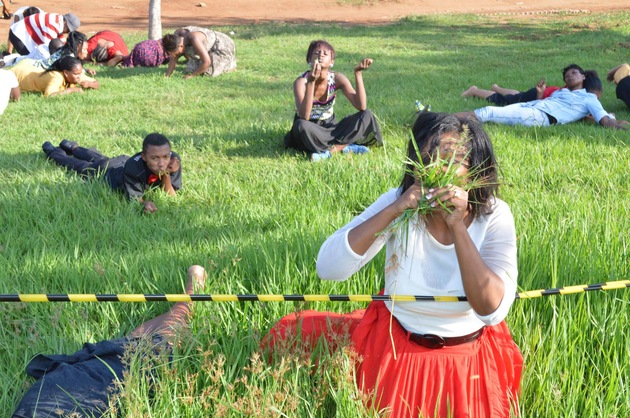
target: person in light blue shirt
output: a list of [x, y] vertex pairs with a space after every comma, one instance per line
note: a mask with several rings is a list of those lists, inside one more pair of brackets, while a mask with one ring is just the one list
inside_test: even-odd
[[524, 103], [518, 103], [504, 107], [488, 106], [469, 112], [461, 113], [457, 116], [466, 117], [472, 117], [482, 122], [492, 122], [501, 124], [531, 126], [546, 126], [571, 123], [591, 115], [595, 121], [604, 127], [622, 129], [627, 129], [628, 121], [617, 121], [614, 116], [604, 109], [595, 93], [587, 91], [584, 84], [592, 84], [599, 79], [596, 73], [591, 71], [585, 72], [579, 65], [572, 64], [562, 70], [566, 86], [555, 92], [548, 98]]

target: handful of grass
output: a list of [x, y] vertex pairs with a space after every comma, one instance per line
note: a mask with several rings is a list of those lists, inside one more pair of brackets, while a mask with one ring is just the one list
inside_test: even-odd
[[[468, 192], [472, 190], [480, 188], [489, 184], [487, 179], [480, 175], [483, 168], [479, 166], [470, 168], [463, 174], [457, 174], [461, 166], [465, 165], [469, 152], [456, 152], [462, 149], [461, 144], [445, 158], [441, 156], [439, 151], [433, 156], [428, 164], [423, 163], [421, 155], [414, 141], [415, 150], [418, 157], [417, 162], [407, 157], [405, 163], [405, 172], [415, 178], [422, 188], [423, 196], [419, 199], [417, 208], [409, 208], [383, 232], [394, 232], [400, 229], [407, 231], [410, 221], [429, 215], [438, 209], [442, 209], [449, 213], [452, 211], [451, 206], [437, 198], [433, 200], [427, 199], [426, 192], [430, 189], [435, 189], [453, 186], [458, 187]], [[432, 206], [433, 201], [436, 205]]]

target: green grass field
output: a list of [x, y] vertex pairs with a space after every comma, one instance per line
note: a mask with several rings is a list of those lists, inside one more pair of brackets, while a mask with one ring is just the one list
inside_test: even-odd
[[[9, 105], [2, 118], [0, 161], [0, 293], [182, 293], [188, 265], [200, 264], [210, 272], [204, 293], [317, 294], [375, 294], [383, 285], [383, 255], [345, 283], [321, 282], [315, 274], [315, 260], [322, 241], [401, 179], [404, 151], [417, 98], [432, 105], [434, 111], [458, 112], [484, 106], [483, 100], [459, 97], [472, 84], [488, 89], [493, 83], [525, 90], [545, 76], [549, 85], [561, 85], [561, 68], [574, 62], [605, 75], [609, 69], [630, 59], [630, 50], [618, 44], [630, 40], [630, 13], [561, 15], [530, 21], [505, 17], [449, 16], [411, 17], [388, 26], [350, 27], [314, 23], [306, 25], [281, 24], [214, 28], [224, 32], [235, 31], [238, 71], [213, 78], [182, 79], [183, 64], [169, 80], [163, 76], [165, 69], [96, 68], [101, 90], [52, 99], [24, 93], [20, 101]], [[519, 290], [528, 290], [630, 279], [630, 133], [581, 123], [537, 129], [486, 124], [501, 166], [502, 194], [515, 215], [519, 246]], [[322, 359], [319, 369], [298, 350], [273, 367], [260, 359], [259, 340], [279, 317], [300, 308], [344, 312], [366, 306], [362, 303], [242, 303], [197, 303], [190, 332], [183, 334], [171, 365], [153, 365], [155, 397], [135, 360], [120, 399], [121, 417], [192, 417], [209, 416], [347, 417], [378, 416], [378, 411], [366, 411], [352, 382], [351, 354], [342, 351]], [[630, 417], [630, 293], [629, 289], [516, 301], [507, 320], [526, 361], [520, 403], [521, 417]], [[375, 60], [365, 77], [369, 106], [379, 118], [386, 143], [366, 156], [339, 156], [318, 164], [283, 148], [283, 137], [293, 118], [292, 80], [306, 68], [305, 55], [309, 41], [324, 37], [336, 47], [335, 69], [352, 77], [352, 67], [367, 55]], [[39, 304], [1, 303], [0, 308], [0, 411], [8, 417], [32, 380], [23, 372], [30, 358], [39, 353], [70, 353], [85, 342], [120, 337], [142, 322], [169, 309], [169, 303], [57, 303]], [[142, 138], [151, 131], [165, 134], [182, 157], [184, 188], [174, 199], [155, 193], [156, 214], [142, 215], [139, 205], [129, 203], [98, 181], [86, 182], [45, 160], [40, 144], [70, 138], [112, 156], [139, 152]], [[606, 83], [602, 104], [619, 119], [630, 120], [630, 111], [615, 97], [614, 86]], [[336, 112], [342, 116], [352, 111], [347, 101], [340, 97]], [[144, 34], [125, 33], [129, 46], [143, 39]]]

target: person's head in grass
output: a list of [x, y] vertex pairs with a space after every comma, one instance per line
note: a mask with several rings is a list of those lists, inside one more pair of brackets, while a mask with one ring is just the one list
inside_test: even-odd
[[[422, 165], [427, 166], [438, 158], [445, 161], [445, 167], [453, 163], [457, 177], [465, 177], [465, 182], [473, 182], [477, 185], [469, 190], [469, 209], [472, 217], [491, 213], [492, 197], [497, 194], [498, 184], [497, 165], [491, 141], [479, 122], [471, 118], [463, 119], [451, 114], [427, 111], [418, 112], [412, 128], [413, 137], [409, 141], [407, 152], [407, 159], [418, 164], [422, 159]], [[405, 163], [405, 172], [400, 186], [403, 193], [418, 180], [409, 168], [413, 167], [413, 163]]]
[[75, 85], [79, 83], [81, 79], [83, 72], [83, 67], [81, 62], [78, 58], [70, 56], [65, 56], [52, 63], [48, 69], [44, 72], [58, 71], [61, 72], [66, 82], [70, 85]]
[[319, 61], [322, 65], [327, 67], [333, 65], [335, 56], [335, 52], [334, 48], [331, 44], [324, 40], [313, 40], [309, 45], [306, 56], [306, 62], [312, 66], [315, 61]]
[[94, 62], [99, 63], [106, 62], [108, 59], [108, 48], [105, 46], [100, 44], [95, 47], [90, 56], [90, 59]]
[[151, 133], [145, 137], [143, 141], [141, 157], [145, 162], [150, 171], [154, 174], [159, 175], [167, 171], [171, 161], [171, 156], [172, 154], [170, 141], [164, 135], [157, 133]]
[[63, 48], [64, 44], [65, 45], [63, 41], [59, 38], [55, 38], [50, 41], [48, 46], [49, 50], [49, 52], [51, 55]]
[[600, 100], [602, 95], [603, 89], [603, 84], [596, 71], [594, 70], [585, 70], [585, 79], [583, 83], [583, 87], [587, 92], [595, 94]]
[[162, 45], [167, 55], [172, 58], [176, 59], [182, 55], [184, 51], [184, 41], [183, 37], [176, 34], [166, 34], [162, 39]]

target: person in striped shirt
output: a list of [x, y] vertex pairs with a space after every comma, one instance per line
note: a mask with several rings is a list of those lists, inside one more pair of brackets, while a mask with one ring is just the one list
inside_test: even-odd
[[71, 31], [76, 31], [80, 25], [80, 20], [76, 15], [69, 13], [62, 15], [54, 13], [39, 13], [31, 15], [20, 21], [11, 25], [9, 33], [9, 39], [16, 52], [22, 55], [27, 55], [38, 48], [41, 45], [47, 45], [53, 39], [59, 38]]

